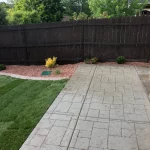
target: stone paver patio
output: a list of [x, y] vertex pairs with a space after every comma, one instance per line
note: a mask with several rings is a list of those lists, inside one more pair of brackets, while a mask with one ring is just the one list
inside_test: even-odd
[[134, 66], [120, 65], [88, 65], [82, 64], [77, 69], [73, 76], [51, 106], [33, 131], [23, 145], [20, 150], [150, 150], [150, 104], [144, 88], [138, 76], [136, 68]]

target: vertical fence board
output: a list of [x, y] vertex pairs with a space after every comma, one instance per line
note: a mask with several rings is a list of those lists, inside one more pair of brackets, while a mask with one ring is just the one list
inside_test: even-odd
[[80, 21], [63, 22], [55, 23], [37, 24], [18, 26], [0, 26], [0, 63], [11, 64], [20, 64], [24, 65], [39, 64], [43, 64], [46, 58], [55, 56], [58, 57], [58, 61], [60, 64], [69, 63], [74, 63], [82, 61], [86, 58], [94, 57], [98, 57], [100, 61], [111, 61], [116, 59], [116, 57], [123, 55], [129, 60], [134, 61], [149, 61], [150, 57], [150, 16], [140, 16], [138, 17], [127, 17], [111, 19], [96, 19]]

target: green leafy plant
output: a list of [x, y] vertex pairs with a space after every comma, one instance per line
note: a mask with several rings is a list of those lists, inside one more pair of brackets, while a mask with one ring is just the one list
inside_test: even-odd
[[70, 16], [71, 17], [75, 11], [78, 15], [78, 13], [82, 12], [88, 15], [89, 17], [91, 14], [91, 12], [89, 8], [88, 0], [81, 0], [83, 1], [79, 0], [78, 1], [76, 0], [61, 0], [62, 3], [64, 7], [65, 11], [65, 15]]
[[134, 16], [141, 12], [146, 5], [148, 4], [148, 0], [142, 0], [142, 3], [141, 0], [88, 0], [89, 6], [89, 7], [95, 18], [112, 18], [128, 16]]
[[118, 64], [122, 64], [125, 63], [126, 60], [124, 56], [119, 56], [116, 60], [116, 61]]
[[87, 58], [83, 61], [87, 64], [96, 64], [98, 62], [98, 58], [97, 57], [93, 57], [89, 59]]
[[97, 57], [93, 57], [92, 59], [91, 57], [92, 64], [96, 64], [98, 62], [98, 58]]
[[5, 68], [7, 67], [3, 64], [0, 64], [0, 71], [3, 70], [7, 69]]
[[18, 11], [11, 9], [10, 10], [9, 8], [8, 13], [7, 19], [9, 24], [11, 25], [15, 25], [28, 24], [35, 23], [39, 23], [41, 22], [38, 12], [34, 10], [32, 11], [28, 11], [16, 10]]
[[[35, 13], [34, 16], [35, 16], [34, 18], [36, 21], [40, 19], [40, 22], [44, 23], [49, 22], [54, 22], [61, 21], [63, 17], [64, 13], [64, 8], [62, 3], [61, 0], [15, 0], [14, 7], [13, 6], [12, 11], [18, 11], [29, 12], [36, 11], [38, 15], [38, 17]], [[30, 18], [31, 14], [28, 18], [28, 15], [29, 13], [25, 15], [23, 15], [23, 19], [25, 17], [30, 19], [31, 17]]]
[[83, 61], [87, 64], [91, 64], [91, 63], [90, 59], [87, 58]]
[[7, 20], [6, 17], [7, 15], [6, 8], [4, 7], [5, 6], [0, 3], [0, 25], [6, 25], [7, 24]]
[[75, 12], [74, 11], [72, 18], [72, 20], [84, 20], [88, 19], [88, 15], [83, 12], [81, 12], [78, 14]]
[[61, 74], [61, 71], [60, 70], [56, 70], [55, 73], [57, 75]]

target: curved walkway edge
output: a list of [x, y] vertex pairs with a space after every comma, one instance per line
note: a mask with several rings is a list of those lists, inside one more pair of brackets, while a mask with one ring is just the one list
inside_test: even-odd
[[21, 150], [150, 150], [150, 103], [143, 86], [140, 80], [136, 69], [134, 66], [124, 65], [91, 65], [81, 64], [77, 69], [75, 73], [67, 83], [65, 87], [57, 97], [51, 106], [47, 111], [20, 149]]
[[19, 75], [8, 73], [0, 72], [0, 75], [3, 75], [12, 77], [22, 79], [35, 80], [56, 80], [69, 79], [69, 77], [51, 77], [47, 78], [46, 76], [46, 78], [42, 77], [32, 77]]

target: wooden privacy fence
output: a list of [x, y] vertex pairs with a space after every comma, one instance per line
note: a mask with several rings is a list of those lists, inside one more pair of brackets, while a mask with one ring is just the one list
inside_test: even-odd
[[117, 59], [115, 58], [122, 55], [131, 61], [148, 61], [150, 58], [150, 16], [142, 16], [140, 17], [129, 17], [113, 19], [98, 19], [81, 21], [65, 22], [54, 23], [40, 24], [24, 25], [20, 26], [0, 26], [0, 63], [9, 64], [22, 64], [26, 65], [37, 64], [43, 64], [46, 58], [54, 56], [58, 57], [58, 63], [73, 63], [85, 60], [83, 58], [98, 57], [102, 61], [111, 61]]

